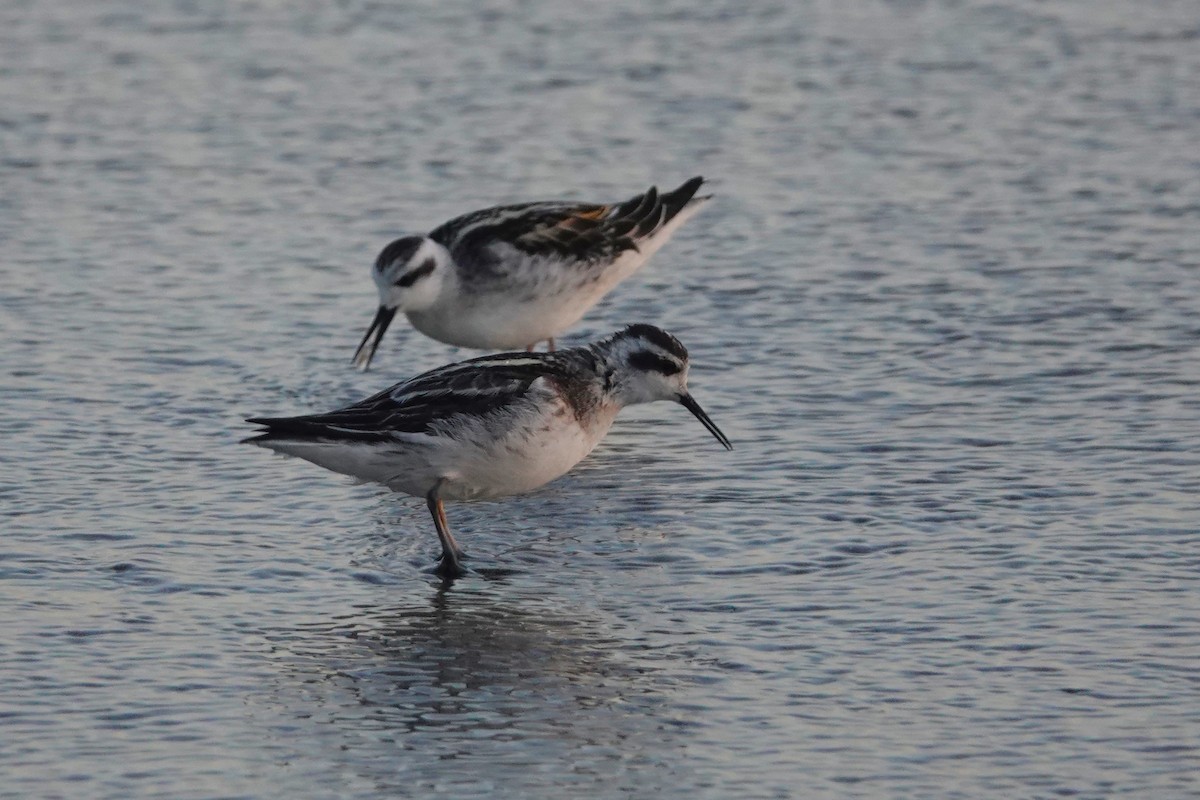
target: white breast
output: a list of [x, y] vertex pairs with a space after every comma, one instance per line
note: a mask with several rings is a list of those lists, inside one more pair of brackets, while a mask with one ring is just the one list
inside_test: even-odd
[[420, 495], [440, 481], [439, 493], [445, 500], [460, 501], [488, 499], [529, 492], [563, 475], [591, 452], [609, 430], [618, 410], [615, 406], [603, 408], [582, 422], [576, 418], [574, 411], [542, 378], [531, 387], [529, 398], [501, 417], [475, 418], [455, 431], [453, 436], [430, 438], [422, 467], [387, 483], [392, 489]]

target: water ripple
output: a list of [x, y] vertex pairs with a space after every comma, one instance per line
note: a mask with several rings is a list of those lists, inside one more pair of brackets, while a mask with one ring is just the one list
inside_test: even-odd
[[[468, 4], [135, 5], [17, 4], [0, 8], [0, 240], [4, 241], [0, 418], [0, 586], [6, 789], [22, 796], [157, 797], [614, 796], [804, 797], [979, 796], [1181, 797], [1196, 793], [1200, 619], [1194, 608], [1200, 452], [1195, 279], [1200, 264], [1194, 124], [1200, 88], [1192, 6], [939, 1], [737, 6], [707, 2], [480, 9]], [[423, 504], [238, 445], [247, 415], [327, 409], [466, 354], [400, 329], [365, 376], [347, 364], [375, 301], [365, 273], [381, 242], [483, 204], [539, 197], [613, 197], [702, 172], [718, 200], [566, 338], [575, 343], [640, 319], [674, 330], [693, 352], [692, 388], [737, 448], [725, 454], [677, 407], [630, 408], [598, 451], [566, 478], [530, 496], [448, 510], [476, 574], [448, 588], [429, 572], [437, 542]]]

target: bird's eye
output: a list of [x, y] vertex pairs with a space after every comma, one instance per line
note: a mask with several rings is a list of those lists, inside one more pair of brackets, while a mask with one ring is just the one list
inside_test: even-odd
[[629, 365], [646, 372], [656, 372], [666, 376], [674, 375], [682, 371], [682, 366], [660, 355], [646, 351], [639, 351], [632, 354], [629, 358]]
[[399, 278], [395, 283], [396, 286], [406, 288], [411, 286], [418, 280], [430, 274], [436, 268], [436, 262], [431, 258], [422, 263], [420, 267], [410, 271]]

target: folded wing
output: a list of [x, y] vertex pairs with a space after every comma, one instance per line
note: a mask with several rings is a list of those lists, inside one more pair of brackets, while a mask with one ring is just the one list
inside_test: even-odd
[[654, 236], [695, 198], [703, 180], [699, 175], [669, 193], [660, 194], [655, 187], [622, 203], [609, 205], [555, 202], [496, 207], [452, 220], [431, 233], [431, 237], [446, 246], [459, 264], [483, 273], [500, 273], [507, 253], [515, 249], [530, 257], [556, 259], [583, 265], [594, 263], [610, 263], [624, 251], [638, 249], [640, 243]]
[[266, 444], [272, 438], [378, 441], [393, 438], [397, 434], [440, 434], [457, 423], [503, 411], [525, 396], [537, 377], [556, 375], [556, 369], [546, 354], [503, 354], [473, 359], [426, 373], [349, 406], [326, 413], [283, 418], [255, 417], [247, 421], [266, 427], [265, 431], [249, 441]]

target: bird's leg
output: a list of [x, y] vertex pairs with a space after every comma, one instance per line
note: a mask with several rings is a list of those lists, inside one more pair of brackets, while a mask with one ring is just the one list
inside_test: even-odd
[[555, 345], [555, 341], [553, 337], [552, 337], [547, 340], [548, 342], [548, 352], [555, 352], [556, 348]]
[[438, 507], [438, 512], [442, 529], [445, 533], [451, 544], [456, 557], [460, 561], [466, 558], [466, 554], [464, 550], [458, 546], [456, 542], [450, 534], [448, 522], [445, 513], [443, 504], [439, 500]]
[[439, 563], [438, 572], [445, 577], [458, 577], [466, 574], [466, 570], [462, 567], [460, 560], [464, 554], [451, 535], [445, 515], [443, 504], [437, 493], [436, 485], [426, 496], [427, 505], [434, 520], [440, 542], [443, 549]]

